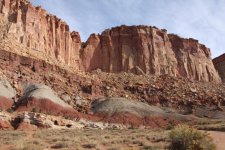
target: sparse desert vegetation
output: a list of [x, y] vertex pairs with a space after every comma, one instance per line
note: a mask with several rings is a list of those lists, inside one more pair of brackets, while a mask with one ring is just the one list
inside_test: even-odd
[[212, 120], [208, 121], [204, 121], [199, 123], [200, 124], [195, 125], [195, 129], [196, 128], [200, 130], [216, 131], [220, 131], [224, 132], [225, 130], [225, 121], [223, 120]]
[[10, 150], [40, 150], [48, 148], [49, 149], [64, 149], [64, 150], [68, 149], [72, 150], [81, 149], [108, 149], [112, 150], [121, 149], [163, 149], [168, 146], [168, 131], [162, 130], [133, 129], [125, 130], [102, 130], [86, 129], [84, 130], [44, 130], [24, 132], [20, 131], [0, 131], [0, 148]]
[[168, 149], [173, 150], [216, 150], [216, 146], [212, 138], [204, 131], [200, 131], [191, 127], [184, 125], [179, 125], [171, 130], [153, 129], [128, 129], [124, 130], [110, 129], [101, 130], [97, 129], [81, 129], [83, 130], [75, 129], [54, 129], [31, 131], [0, 131], [0, 150], [33, 150], [56, 149], [69, 150], [92, 149], [100, 150], [104, 149], [109, 150], [131, 149], [158, 150]]
[[171, 143], [169, 147], [170, 150], [216, 150], [216, 146], [213, 142], [213, 140], [206, 132], [202, 132], [197, 130], [192, 127], [185, 125], [179, 125], [173, 129], [169, 134], [169, 138], [171, 142]]

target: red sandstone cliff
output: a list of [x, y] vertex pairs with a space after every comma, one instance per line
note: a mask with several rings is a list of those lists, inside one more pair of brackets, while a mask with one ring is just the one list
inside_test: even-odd
[[[81, 44], [79, 33], [75, 32], [70, 32], [69, 27], [66, 23], [54, 16], [47, 14], [46, 11], [39, 7], [35, 7], [25, 0], [0, 0], [0, 41], [6, 41], [6, 45], [3, 49], [8, 48], [8, 51], [20, 51], [27, 49], [28, 56], [34, 53], [34, 56], [40, 59], [47, 61], [51, 59], [57, 63], [61, 63], [83, 71], [91, 71], [99, 68], [104, 71], [116, 73], [125, 71], [135, 73], [141, 72], [146, 74], [161, 75], [167, 74], [173, 76], [181, 76], [196, 80], [207, 81], [220, 81], [220, 77], [214, 67], [211, 58], [210, 50], [196, 40], [192, 39], [184, 39], [174, 35], [167, 34], [166, 30], [161, 30], [154, 27], [142, 26], [124, 26], [113, 28], [109, 30], [105, 30], [101, 35], [92, 34], [86, 43]], [[24, 47], [19, 48], [20, 44]]]
[[85, 43], [81, 52], [81, 58], [83, 65], [85, 71], [90, 71], [99, 68], [107, 72], [121, 72], [123, 71], [136, 73], [141, 70], [147, 74], [161, 75], [166, 74], [174, 76], [181, 76], [196, 80], [211, 81], [220, 81], [220, 78], [213, 65], [211, 58], [210, 50], [203, 45], [198, 43], [198, 41], [193, 39], [184, 39], [172, 34], [167, 34], [166, 30], [161, 30], [154, 27], [142, 26], [123, 26], [114, 28], [110, 30], [106, 30], [100, 35], [92, 34], [86, 43]]
[[223, 82], [225, 82], [225, 54], [224, 54], [220, 56], [214, 59], [213, 58], [213, 62], [215, 66], [215, 67], [218, 71], [221, 78], [222, 78]]
[[35, 7], [30, 3], [25, 0], [0, 0], [0, 6], [1, 20], [7, 20], [7, 25], [5, 33], [0, 37], [5, 38], [10, 38], [22, 44], [30, 49], [30, 50], [43, 52], [47, 55], [58, 60], [59, 61], [69, 65], [77, 66], [79, 59], [79, 51], [81, 44], [79, 33], [75, 32], [71, 33], [67, 24], [55, 16], [47, 14], [45, 10], [39, 7]]

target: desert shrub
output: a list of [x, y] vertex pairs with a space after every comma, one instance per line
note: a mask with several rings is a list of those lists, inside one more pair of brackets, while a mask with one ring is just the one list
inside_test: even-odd
[[212, 138], [206, 133], [201, 132], [191, 127], [184, 125], [179, 125], [176, 127], [170, 132], [169, 137], [171, 141], [171, 143], [169, 149], [172, 150], [216, 150], [216, 146], [213, 142]]
[[6, 111], [9, 113], [13, 113], [14, 112], [12, 108], [8, 108]]

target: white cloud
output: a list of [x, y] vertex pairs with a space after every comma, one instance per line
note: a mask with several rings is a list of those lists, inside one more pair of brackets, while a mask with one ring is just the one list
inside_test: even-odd
[[30, 0], [36, 5], [41, 5], [50, 12], [65, 20], [70, 26], [72, 30], [79, 31], [84, 42], [92, 32], [99, 33], [108, 28], [122, 24], [131, 25], [137, 25], [142, 24], [149, 25], [153, 25], [158, 27], [167, 29], [169, 33], [174, 33], [184, 37], [191, 37], [197, 39], [211, 49], [214, 57], [219, 55], [225, 52], [225, 20], [224, 22], [225, 14], [225, 0], [149, 0], [65, 0]]

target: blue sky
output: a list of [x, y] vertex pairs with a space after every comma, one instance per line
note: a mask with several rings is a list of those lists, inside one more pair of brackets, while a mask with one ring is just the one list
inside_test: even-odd
[[186, 38], [191, 37], [197, 39], [211, 49], [212, 57], [216, 57], [225, 52], [225, 0], [30, 0], [35, 6], [40, 5], [49, 12], [57, 16], [65, 21], [70, 25], [70, 29], [80, 32], [82, 41], [86, 41], [88, 37], [91, 33], [100, 33], [105, 29], [124, 24], [127, 25], [149, 25], [167, 29], [169, 33], [174, 33]]

